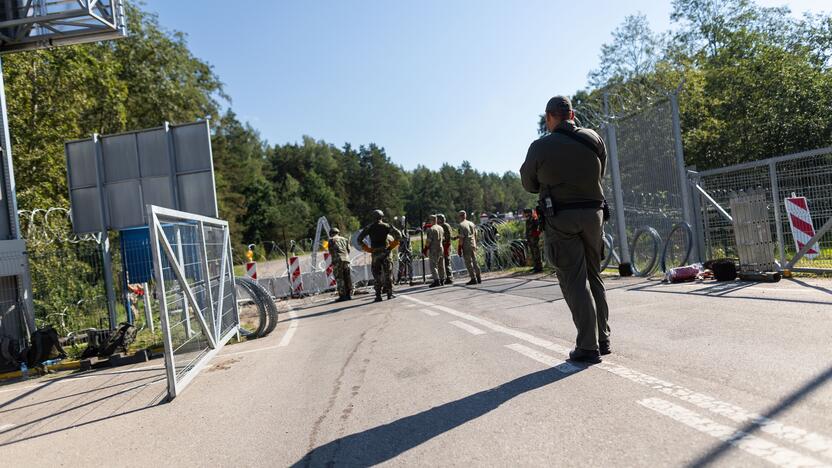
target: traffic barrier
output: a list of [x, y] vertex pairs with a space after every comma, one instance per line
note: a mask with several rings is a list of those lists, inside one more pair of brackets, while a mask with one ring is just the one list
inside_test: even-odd
[[[806, 197], [799, 196], [794, 196], [785, 198], [785, 207], [788, 214], [793, 237], [798, 251], [802, 249], [808, 241], [812, 239], [815, 235], [815, 230], [813, 224]], [[818, 244], [814, 244], [804, 256], [809, 259], [815, 259], [819, 254]]]
[[300, 266], [300, 262], [299, 257], [294, 256], [289, 258], [289, 272], [291, 280], [292, 290], [292, 295], [301, 295], [303, 291], [303, 284]]
[[255, 280], [257, 279], [257, 263], [252, 261], [253, 262], [247, 262], [246, 265], [246, 276]]
[[331, 256], [329, 252], [324, 252], [324, 259], [326, 267], [325, 270], [326, 276], [328, 283], [328, 288], [332, 288], [336, 287], [337, 283], [334, 274], [334, 269]]

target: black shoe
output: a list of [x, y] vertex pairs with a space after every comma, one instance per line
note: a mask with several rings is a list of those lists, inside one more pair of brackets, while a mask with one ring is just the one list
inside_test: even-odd
[[607, 355], [611, 354], [610, 343], [608, 342], [600, 342], [599, 345], [599, 349], [600, 355]]
[[539, 273], [543, 272], [543, 268], [541, 267], [536, 267], [531, 270], [532, 273]]
[[478, 277], [477, 280], [477, 284], [481, 284], [482, 282], [481, 278]]
[[476, 279], [472, 279], [465, 284], [468, 285], [474, 285], [478, 284], [477, 280]]
[[445, 284], [447, 285], [449, 284], [453, 284], [453, 280], [450, 278], [449, 278], [445, 280]]
[[438, 281], [434, 281], [428, 286], [431, 288], [442, 286], [440, 285], [442, 284]]
[[595, 364], [602, 362], [599, 351], [595, 350], [586, 350], [577, 348], [569, 353], [569, 360], [579, 362], [583, 362]]
[[347, 300], [346, 296], [340, 296], [333, 302], [342, 302]]
[[379, 294], [378, 293], [375, 297], [374, 302], [382, 302], [382, 296]]
[[388, 292], [390, 293], [387, 293], [387, 298], [388, 300], [392, 299], [396, 297], [392, 292]]

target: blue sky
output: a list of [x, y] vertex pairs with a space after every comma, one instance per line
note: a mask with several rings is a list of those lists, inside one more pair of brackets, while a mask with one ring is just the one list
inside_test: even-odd
[[[292, 1], [284, 0], [145, 0], [145, 8], [158, 13], [163, 27], [185, 32], [194, 55], [212, 64], [224, 83], [238, 117], [249, 122], [271, 143], [297, 142], [306, 134], [339, 146], [348, 141], [355, 146], [372, 142], [385, 147], [392, 160], [409, 170], [420, 164], [436, 169], [445, 162], [458, 166], [464, 159], [480, 170], [499, 172], [518, 170], [530, 141], [536, 137], [536, 121], [549, 97], [556, 94], [569, 94], [586, 87], [587, 73], [597, 66], [600, 46], [610, 40], [610, 33], [628, 15], [643, 11], [655, 31], [670, 29], [671, 0], [596, 0], [574, 1], [425, 0], [415, 1], [345, 0]], [[795, 13], [818, 8], [819, 0], [757, 0], [765, 6], [789, 5]]]

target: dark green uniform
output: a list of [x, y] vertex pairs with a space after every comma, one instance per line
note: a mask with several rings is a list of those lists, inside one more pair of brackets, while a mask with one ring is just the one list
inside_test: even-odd
[[349, 255], [350, 252], [349, 241], [345, 238], [339, 235], [335, 235], [329, 239], [329, 251], [331, 256], [334, 275], [336, 279], [339, 296], [342, 298], [350, 298], [352, 294], [353, 288], [351, 277], [351, 267]]
[[470, 280], [477, 283], [481, 283], [481, 272], [476, 258], [477, 244], [477, 229], [473, 222], [466, 220], [460, 222], [458, 231], [460, 248], [467, 271], [468, 271]]
[[[599, 205], [604, 199], [601, 181], [605, 170], [606, 154], [603, 141], [594, 130], [577, 128], [573, 121], [563, 121], [553, 133], [532, 143], [520, 172], [523, 185], [527, 191], [540, 194], [541, 198], [550, 196], [557, 206], [563, 207], [553, 216], [545, 216], [545, 251], [548, 259], [555, 268], [564, 298], [570, 309], [577, 329], [577, 348], [593, 351], [599, 349], [599, 343], [608, 343], [610, 334], [608, 323], [608, 309], [603, 282], [600, 273], [603, 216]], [[572, 132], [595, 147], [598, 154], [585, 145], [557, 131]], [[569, 204], [589, 204], [598, 203], [599, 208], [569, 209]]]
[[358, 242], [362, 243], [366, 237], [369, 237], [372, 250], [372, 271], [374, 279], [374, 286], [377, 298], [383, 292], [387, 293], [389, 298], [392, 294], [392, 285], [393, 281], [392, 274], [393, 262], [388, 244], [388, 235], [397, 240], [401, 240], [401, 233], [394, 227], [380, 220], [371, 224], [362, 230], [358, 237]]

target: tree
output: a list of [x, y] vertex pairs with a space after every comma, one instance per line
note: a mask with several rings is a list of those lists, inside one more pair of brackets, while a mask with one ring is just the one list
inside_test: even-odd
[[612, 32], [613, 43], [602, 45], [599, 68], [589, 73], [589, 84], [594, 87], [603, 87], [612, 81], [624, 82], [640, 78], [653, 71], [660, 52], [663, 47], [663, 38], [653, 33], [646, 16], [642, 13], [627, 16], [622, 24]]

